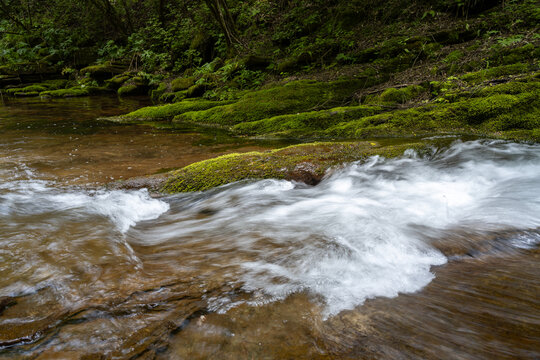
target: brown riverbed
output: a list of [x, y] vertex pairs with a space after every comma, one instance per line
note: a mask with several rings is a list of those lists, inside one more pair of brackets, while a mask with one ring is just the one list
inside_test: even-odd
[[120, 114], [144, 105], [146, 101], [98, 97], [50, 101], [30, 100], [5, 102], [0, 111], [0, 358], [13, 359], [517, 359], [540, 358], [540, 238], [539, 197], [540, 147], [529, 145], [478, 141], [457, 143], [425, 160], [410, 154], [397, 161], [376, 160], [339, 172], [315, 187], [281, 181], [246, 182], [203, 193], [152, 198], [144, 191], [101, 190], [108, 181], [153, 173], [228, 152], [256, 150], [281, 145], [233, 139], [221, 133], [199, 133], [194, 129], [158, 130], [140, 126], [124, 126], [96, 121], [96, 117]]
[[4, 98], [3, 106], [0, 106], [0, 133], [2, 137], [2, 163], [23, 164], [39, 172], [41, 178], [54, 180], [67, 184], [101, 184], [115, 180], [150, 174], [186, 165], [198, 161], [226, 153], [267, 149], [284, 143], [267, 143], [233, 139], [219, 132], [210, 130], [202, 134], [193, 129], [159, 130], [144, 126], [122, 125], [96, 120], [97, 118], [122, 114], [147, 105], [151, 105], [147, 98], [85, 97], [81, 98], [40, 100], [36, 99], [19, 99]]

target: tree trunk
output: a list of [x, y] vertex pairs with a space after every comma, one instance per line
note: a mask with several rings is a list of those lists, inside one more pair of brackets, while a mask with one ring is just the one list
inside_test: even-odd
[[212, 14], [218, 23], [224, 34], [227, 45], [229, 49], [233, 49], [233, 45], [238, 44], [243, 45], [237, 36], [234, 21], [231, 16], [228, 7], [226, 0], [205, 0], [206, 3]]

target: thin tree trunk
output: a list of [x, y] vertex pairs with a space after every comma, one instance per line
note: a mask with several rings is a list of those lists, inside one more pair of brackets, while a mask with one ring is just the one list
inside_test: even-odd
[[226, 0], [205, 0], [206, 3], [212, 14], [217, 21], [224, 34], [227, 45], [231, 50], [234, 44], [238, 44], [243, 45], [237, 36], [234, 21], [231, 16], [227, 5]]
[[127, 24], [128, 24], [129, 32], [132, 33], [134, 32], [133, 21], [132, 23], [131, 13], [130, 9], [126, 1], [127, 0], [122, 0], [122, 4], [124, 8], [124, 10], [126, 14]]

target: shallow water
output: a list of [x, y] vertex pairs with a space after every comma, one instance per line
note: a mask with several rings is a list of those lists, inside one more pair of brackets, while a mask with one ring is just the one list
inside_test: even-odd
[[[84, 181], [97, 182], [121, 175], [121, 167], [96, 157], [93, 164], [104, 173], [99, 176], [83, 167], [74, 167], [62, 176], [62, 154], [42, 150], [31, 137], [41, 134], [61, 142], [45, 130], [36, 131], [19, 145], [23, 156], [12, 150], [17, 133], [26, 130], [15, 129], [5, 148], [0, 180], [0, 358], [79, 358], [90, 355], [111, 358], [202, 359], [298, 359], [419, 359], [534, 359], [540, 357], [540, 146], [490, 141], [459, 141], [421, 156], [409, 150], [400, 159], [388, 160], [376, 157], [342, 168], [314, 187], [292, 182], [268, 180], [233, 184], [206, 192], [152, 198], [145, 190], [121, 191], [76, 186]], [[144, 138], [144, 128], [108, 126], [80, 136], [108, 137], [114, 127], [117, 139]], [[163, 133], [155, 138], [179, 136], [187, 133]], [[199, 156], [207, 156], [217, 145]]]
[[2, 154], [0, 161], [0, 169], [28, 168], [38, 172], [40, 178], [71, 185], [76, 184], [88, 186], [157, 172], [185, 165], [228, 152], [257, 150], [277, 144], [234, 139], [228, 137], [214, 130], [210, 130], [202, 134], [193, 129], [159, 130], [149, 127], [119, 124], [95, 120], [99, 117], [111, 116], [125, 113], [150, 104], [146, 98], [136, 99], [119, 99], [115, 97], [85, 97], [83, 98], [40, 100], [32, 98], [23, 100], [4, 98], [0, 106], [0, 150]]

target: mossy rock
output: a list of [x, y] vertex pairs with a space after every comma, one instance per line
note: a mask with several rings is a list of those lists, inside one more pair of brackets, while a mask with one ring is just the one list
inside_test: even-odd
[[235, 133], [251, 135], [267, 135], [267, 134], [291, 137], [291, 136], [300, 137], [310, 136], [339, 123], [346, 122], [355, 119], [377, 114], [383, 110], [381, 107], [368, 105], [359, 105], [361, 106], [340, 107], [327, 110], [281, 115], [256, 121], [237, 124], [232, 129]]
[[4, 93], [9, 96], [28, 97], [39, 96], [41, 92], [63, 88], [68, 85], [69, 81], [62, 79], [58, 80], [50, 80], [40, 83], [30, 85], [26, 86], [20, 86], [7, 89], [4, 90]]
[[88, 76], [94, 80], [103, 81], [112, 77], [116, 75], [121, 74], [126, 70], [125, 66], [108, 62], [100, 65], [95, 65], [86, 67], [80, 70], [80, 74], [88, 74]]
[[120, 122], [158, 121], [167, 120], [171, 120], [174, 116], [191, 111], [203, 110], [231, 103], [229, 102], [204, 100], [200, 99], [192, 100], [186, 100], [172, 104], [145, 107], [124, 115], [116, 117], [102, 118], [105, 120]]
[[517, 95], [501, 94], [472, 98], [447, 104], [434, 104], [405, 110], [393, 111], [367, 117], [330, 127], [322, 133], [327, 136], [354, 138], [363, 138], [379, 136], [412, 136], [443, 133], [461, 133], [500, 137], [505, 137], [498, 133], [500, 126], [493, 126], [503, 121], [503, 117], [513, 116], [520, 117], [530, 113], [538, 114], [538, 109], [540, 105], [540, 93], [537, 90]]
[[4, 93], [9, 96], [25, 97], [38, 96], [40, 92], [42, 92], [48, 90], [48, 88], [44, 86], [40, 85], [28, 85], [30, 86], [16, 88], [12, 88], [4, 90]]
[[147, 85], [143, 85], [137, 84], [133, 79], [125, 83], [117, 90], [117, 94], [122, 97], [123, 96], [130, 96], [147, 95], [149, 90], [149, 88]]
[[56, 79], [52, 80], [48, 80], [38, 85], [44, 86], [49, 90], [51, 90], [62, 89], [67, 87], [71, 84], [73, 83], [68, 80], [64, 79]]
[[185, 113], [174, 120], [202, 124], [231, 126], [244, 122], [249, 122], [280, 115], [330, 108], [347, 103], [355, 92], [366, 84], [360, 80], [340, 80], [332, 82], [297, 81], [264, 89], [248, 92], [233, 104], [216, 107], [209, 110]]
[[55, 98], [59, 98], [78, 97], [94, 95], [102, 93], [108, 92], [108, 89], [101, 87], [87, 86], [81, 87], [83, 86], [77, 86], [79, 87], [74, 87], [66, 89], [62, 89], [54, 90], [44, 91], [39, 94], [40, 96], [45, 98], [50, 97]]
[[207, 89], [207, 86], [202, 84], [195, 84], [187, 89], [186, 96], [186, 97], [191, 98], [195, 97], [199, 97], [203, 96]]
[[342, 143], [316, 143], [296, 145], [280, 149], [264, 152], [252, 152], [241, 154], [230, 154], [192, 164], [171, 173], [170, 177], [161, 189], [162, 192], [171, 193], [198, 191], [202, 191], [233, 182], [249, 179], [265, 179], [270, 178], [300, 181], [314, 185], [322, 179], [328, 169], [353, 161], [364, 160], [371, 156], [378, 155], [386, 157], [394, 157], [402, 155], [407, 148], [420, 149], [425, 147], [420, 143], [381, 147], [378, 143], [370, 142], [344, 142]]
[[389, 88], [385, 90], [379, 95], [366, 100], [366, 103], [377, 104], [404, 104], [416, 98], [425, 92], [426, 92], [426, 89], [419, 85], [412, 85], [407, 87], [397, 88]]
[[172, 81], [171, 84], [171, 88], [172, 92], [174, 92], [186, 90], [195, 85], [196, 79], [195, 77], [180, 77], [182, 78], [177, 78]]
[[150, 94], [151, 98], [153, 101], [157, 101], [160, 100], [160, 97], [165, 94], [168, 89], [168, 84], [165, 82], [160, 82], [157, 88], [151, 90]]
[[131, 79], [131, 75], [121, 74], [113, 77], [112, 78], [105, 81], [106, 87], [112, 89], [116, 90], [122, 86], [125, 83]]
[[27, 92], [18, 92], [14, 94], [13, 95], [13, 96], [18, 97], [38, 97], [40, 94], [40, 92], [36, 91], [31, 91]]
[[505, 76], [513, 75], [517, 74], [526, 73], [534, 68], [530, 65], [525, 63], [516, 63], [518, 64], [504, 65], [466, 74], [460, 77], [461, 79], [469, 83], [476, 84], [488, 80]]
[[161, 95], [158, 100], [163, 103], [173, 103], [181, 101], [187, 98], [187, 90], [183, 90], [185, 91], [171, 92], [167, 92]]
[[295, 57], [288, 58], [284, 60], [277, 65], [277, 70], [279, 73], [284, 72], [288, 72], [298, 70], [303, 66], [310, 64], [314, 59], [314, 58], [310, 53], [304, 52], [299, 55]]

